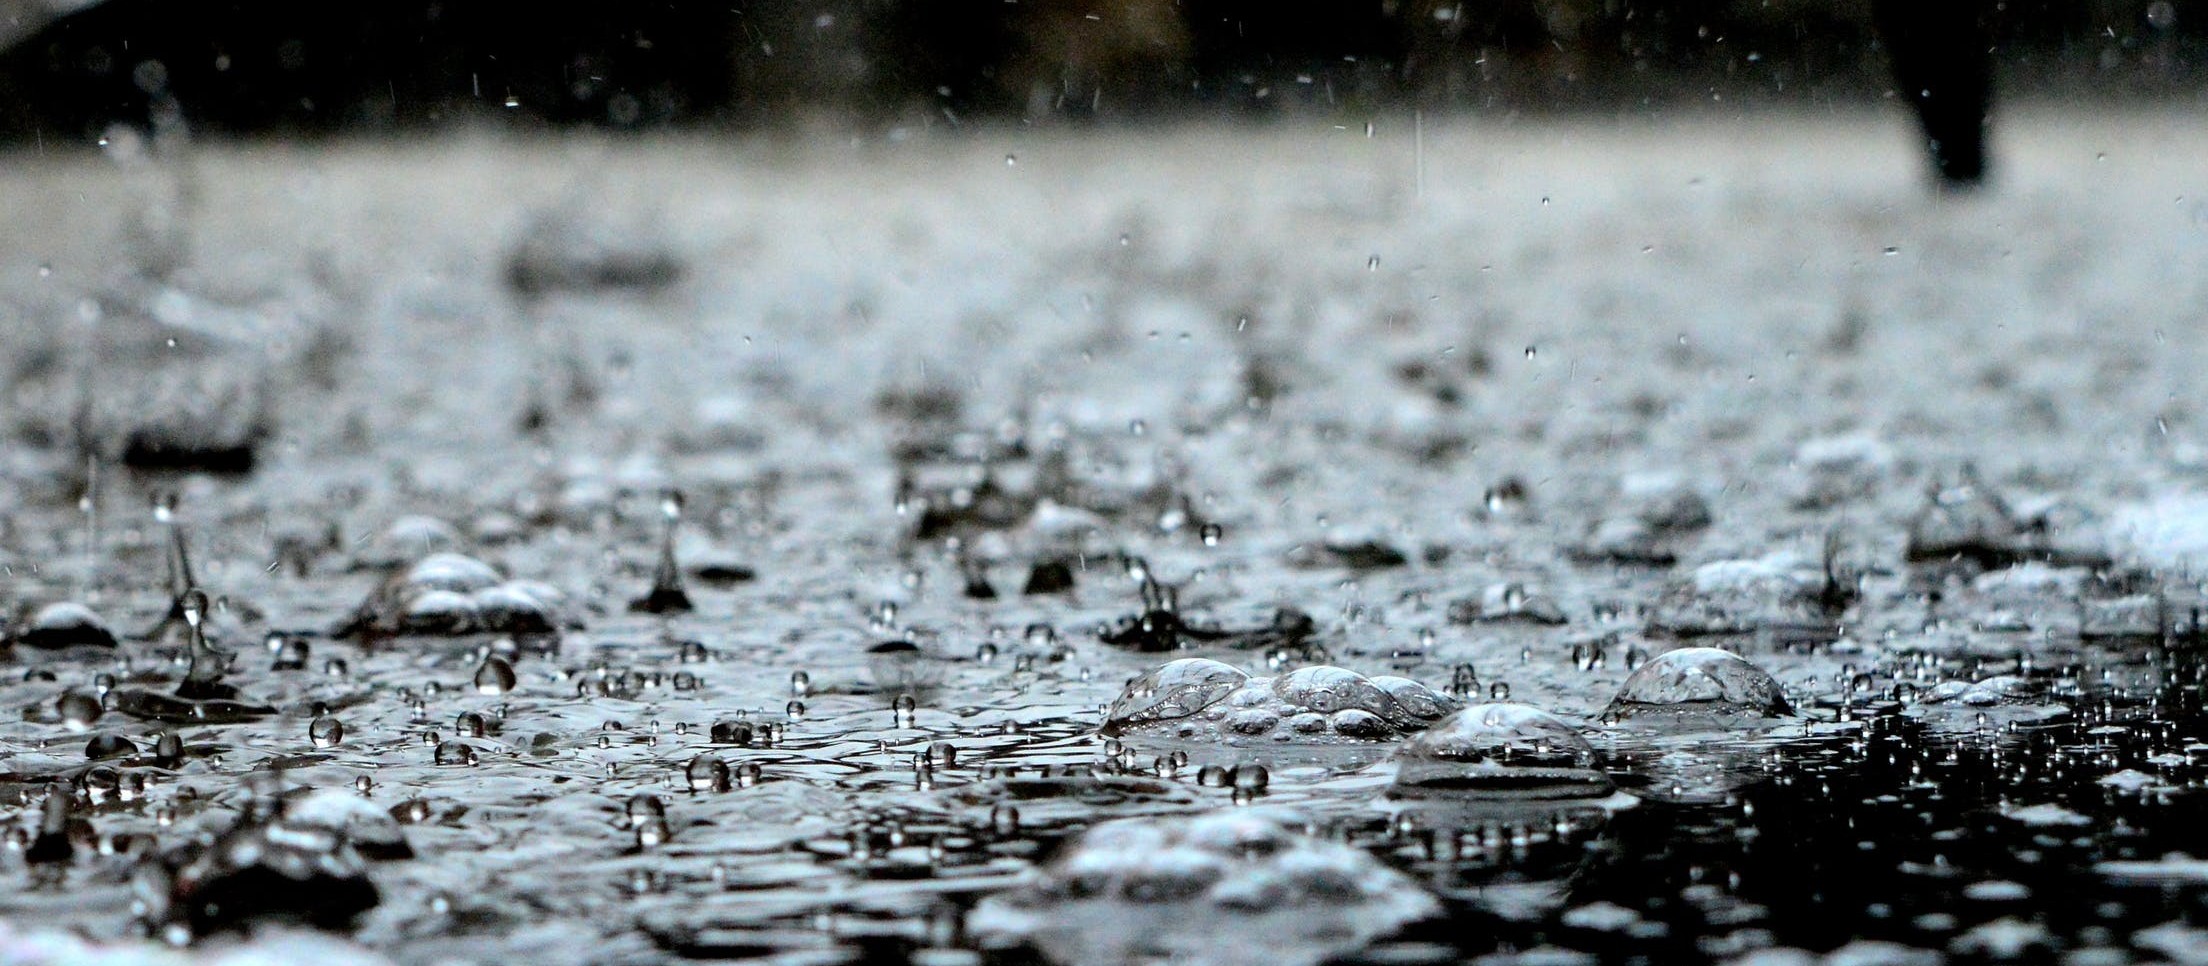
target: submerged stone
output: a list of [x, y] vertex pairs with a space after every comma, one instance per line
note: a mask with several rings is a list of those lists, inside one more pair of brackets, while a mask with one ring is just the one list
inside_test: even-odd
[[984, 900], [968, 918], [968, 928], [986, 949], [1030, 945], [1057, 963], [1199, 962], [1221, 966], [1306, 966], [1353, 952], [1411, 922], [1437, 915], [1441, 906], [1415, 882], [1354, 847], [1302, 834], [1293, 815], [1238, 809], [1188, 818], [1124, 819], [1093, 827], [1027, 884]]
[[1689, 647], [1666, 652], [1648, 661], [1627, 678], [1603, 715], [1609, 721], [1642, 721], [1672, 718], [1759, 718], [1785, 716], [1792, 713], [1780, 686], [1767, 672], [1729, 651], [1706, 647]]
[[1312, 665], [1269, 678], [1254, 678], [1222, 662], [1193, 658], [1173, 661], [1131, 681], [1107, 711], [1103, 732], [1108, 735], [1143, 735], [1213, 741], [1237, 746], [1257, 739], [1283, 743], [1338, 744], [1394, 740], [1424, 728], [1458, 706], [1455, 700], [1408, 679], [1385, 676], [1372, 678], [1337, 667]]
[[1496, 800], [1547, 800], [1600, 797], [1614, 790], [1610, 778], [1596, 767], [1595, 751], [1574, 726], [1542, 710], [1524, 704], [1494, 703], [1464, 707], [1409, 740], [1396, 752], [1397, 776], [1390, 793], [1399, 797], [1450, 796]]

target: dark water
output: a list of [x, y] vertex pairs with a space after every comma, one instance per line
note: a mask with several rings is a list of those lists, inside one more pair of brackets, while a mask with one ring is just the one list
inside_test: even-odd
[[[82, 233], [9, 255], [12, 391], [0, 533], [12, 647], [0, 737], [9, 927], [223, 947], [243, 931], [300, 958], [300, 922], [397, 961], [925, 961], [1445, 962], [1492, 955], [1528, 961], [2194, 961], [2208, 954], [2196, 795], [2203, 761], [2196, 476], [2186, 275], [2208, 256], [2178, 161], [2120, 150], [2154, 137], [2120, 125], [2078, 136], [2050, 121], [2002, 194], [1925, 209], [1908, 181], [1820, 159], [1835, 136], [1908, 152], [1905, 131], [1815, 124], [1721, 162], [1669, 135], [1444, 130], [1428, 145], [1334, 130], [1226, 138], [1199, 129], [1147, 145], [1008, 134], [999, 143], [756, 150], [718, 161], [699, 148], [361, 148], [277, 160], [251, 151], [10, 176], [8, 204]], [[1582, 736], [1506, 762], [1576, 767], [1572, 796], [1517, 771], [1398, 796], [1392, 750], [1430, 718], [1355, 690], [1383, 719], [1305, 733], [1287, 704], [1263, 734], [1098, 734], [1127, 681], [1185, 655], [1278, 681], [1316, 664], [1414, 681], [1436, 703], [1526, 703]], [[1747, 711], [1711, 717], [1612, 704], [1629, 674], [1684, 646], [1725, 647], [1775, 679]], [[177, 608], [176, 534], [207, 608]], [[120, 643], [98, 636], [56, 601], [88, 602]]]

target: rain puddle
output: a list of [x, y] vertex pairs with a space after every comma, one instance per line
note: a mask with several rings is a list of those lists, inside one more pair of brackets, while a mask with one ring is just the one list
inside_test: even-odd
[[[2181, 173], [2139, 161], [2132, 195], [2062, 187], [1917, 210], [1915, 188], [1825, 159], [1826, 128], [1801, 126], [1772, 148], [1789, 162], [1705, 186], [1688, 135], [1644, 135], [1574, 183], [1544, 168], [1537, 136], [1430, 129], [1421, 147], [1430, 185], [1455, 164], [1492, 166], [1414, 209], [1402, 159], [1324, 132], [1256, 132], [1259, 190], [1149, 187], [1207, 184], [1223, 142], [1200, 129], [1142, 141], [1019, 134], [1017, 167], [998, 143], [916, 143], [900, 159], [578, 144], [604, 171], [558, 189], [569, 160], [526, 146], [328, 148], [271, 185], [260, 148], [40, 168], [0, 178], [0, 204], [77, 189], [85, 251], [4, 251], [14, 343], [0, 517], [6, 657], [0, 729], [0, 961], [202, 961], [249, 948], [276, 961], [1130, 963], [2200, 961], [2208, 947], [2208, 830], [2192, 813], [2208, 770], [2200, 437], [2174, 399], [2202, 359], [2198, 334], [2149, 334], [2174, 308], [2131, 305], [2097, 337], [2060, 320], [2154, 287], [2078, 290], [2138, 233], [2196, 231], [2165, 204]], [[2057, 139], [2019, 138], [2018, 165], [2083, 179]]]

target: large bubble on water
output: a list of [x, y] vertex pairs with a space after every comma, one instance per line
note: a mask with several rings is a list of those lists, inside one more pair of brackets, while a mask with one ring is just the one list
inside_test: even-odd
[[1259, 742], [1322, 744], [1364, 743], [1397, 739], [1423, 729], [1458, 706], [1456, 701], [1410, 679], [1385, 676], [1371, 678], [1345, 669], [1323, 665], [1300, 668], [1271, 678], [1256, 678], [1218, 661], [1192, 658], [1170, 662], [1132, 681], [1108, 709], [1102, 730], [1109, 735], [1146, 735], [1243, 745]]
[[1779, 684], [1765, 671], [1730, 651], [1706, 647], [1688, 647], [1667, 652], [1647, 662], [1629, 676], [1603, 715], [1610, 721], [1643, 721], [1670, 718], [1718, 718], [1747, 719], [1786, 716], [1792, 713]]
[[1598, 797], [1613, 791], [1611, 779], [1596, 767], [1596, 752], [1574, 726], [1551, 714], [1525, 704], [1493, 703], [1470, 706], [1456, 712], [1406, 742], [1397, 752], [1398, 772], [1390, 794], [1399, 797], [1456, 796], [1494, 800], [1549, 800]]
[[1697, 567], [1689, 579], [1668, 589], [1650, 616], [1650, 631], [1683, 638], [1723, 635], [1762, 634], [1778, 640], [1830, 640], [1838, 635], [1839, 620], [1857, 596], [1855, 577], [1840, 566], [1838, 539], [1827, 539], [1821, 558], [1811, 558], [1787, 550], [1756, 558], [1713, 561]]
[[572, 622], [566, 613], [565, 595], [548, 585], [532, 581], [503, 579], [497, 570], [479, 560], [458, 553], [441, 552], [428, 555], [385, 581], [357, 610], [349, 622], [338, 630], [341, 635], [384, 636], [404, 635], [447, 636], [487, 633], [523, 635], [552, 635]]
[[1096, 826], [1023, 887], [983, 900], [968, 920], [969, 931], [987, 948], [1006, 948], [1026, 943], [1058, 963], [1202, 962], [1222, 966], [1304, 966], [1352, 952], [1410, 922], [1436, 915], [1440, 905], [1412, 880], [1353, 847], [1304, 835], [1291, 815], [1260, 810], [1234, 810], [1191, 817], [1119, 820]]

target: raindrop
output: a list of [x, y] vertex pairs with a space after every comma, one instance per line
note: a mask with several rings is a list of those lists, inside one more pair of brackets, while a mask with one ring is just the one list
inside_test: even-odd
[[992, 808], [989, 818], [990, 831], [1001, 839], [1015, 838], [1020, 832], [1020, 814], [1017, 808], [1009, 804], [998, 804]]
[[69, 730], [80, 733], [88, 730], [100, 717], [103, 711], [100, 700], [84, 692], [72, 690], [64, 693], [56, 699], [55, 713]]
[[1648, 661], [1628, 677], [1604, 714], [1610, 720], [1622, 720], [1654, 714], [1687, 714], [1756, 717], [1783, 716], [1792, 713], [1780, 687], [1767, 672], [1731, 652], [1709, 647], [1690, 647], [1669, 651]]
[[492, 655], [486, 657], [478, 667], [473, 677], [473, 686], [478, 693], [486, 695], [502, 695], [510, 692], [515, 688], [517, 681], [516, 673], [510, 662], [500, 656]]
[[717, 755], [704, 753], [692, 758], [685, 768], [685, 774], [688, 785], [693, 791], [728, 792], [732, 786], [731, 770], [725, 761]]
[[88, 759], [95, 760], [132, 756], [139, 752], [138, 747], [125, 737], [110, 733], [101, 733], [91, 738], [86, 747], [86, 755]]
[[477, 753], [473, 747], [460, 741], [444, 741], [437, 744], [434, 754], [435, 764], [442, 766], [474, 766], [477, 762]]
[[339, 719], [329, 716], [322, 716], [314, 719], [309, 728], [310, 741], [315, 747], [325, 749], [334, 747], [344, 741], [345, 727]]
[[709, 731], [709, 740], [716, 744], [728, 744], [749, 747], [754, 741], [755, 729], [748, 721], [721, 721], [713, 724]]
[[630, 603], [631, 611], [659, 614], [687, 613], [695, 609], [683, 586], [682, 575], [675, 553], [676, 533], [683, 514], [685, 499], [679, 490], [669, 489], [662, 492], [660, 506], [663, 523], [662, 538], [652, 584], [646, 596]]
[[310, 647], [307, 641], [298, 637], [287, 635], [271, 635], [272, 650], [273, 654], [271, 669], [275, 671], [288, 671], [305, 669], [310, 658]]

